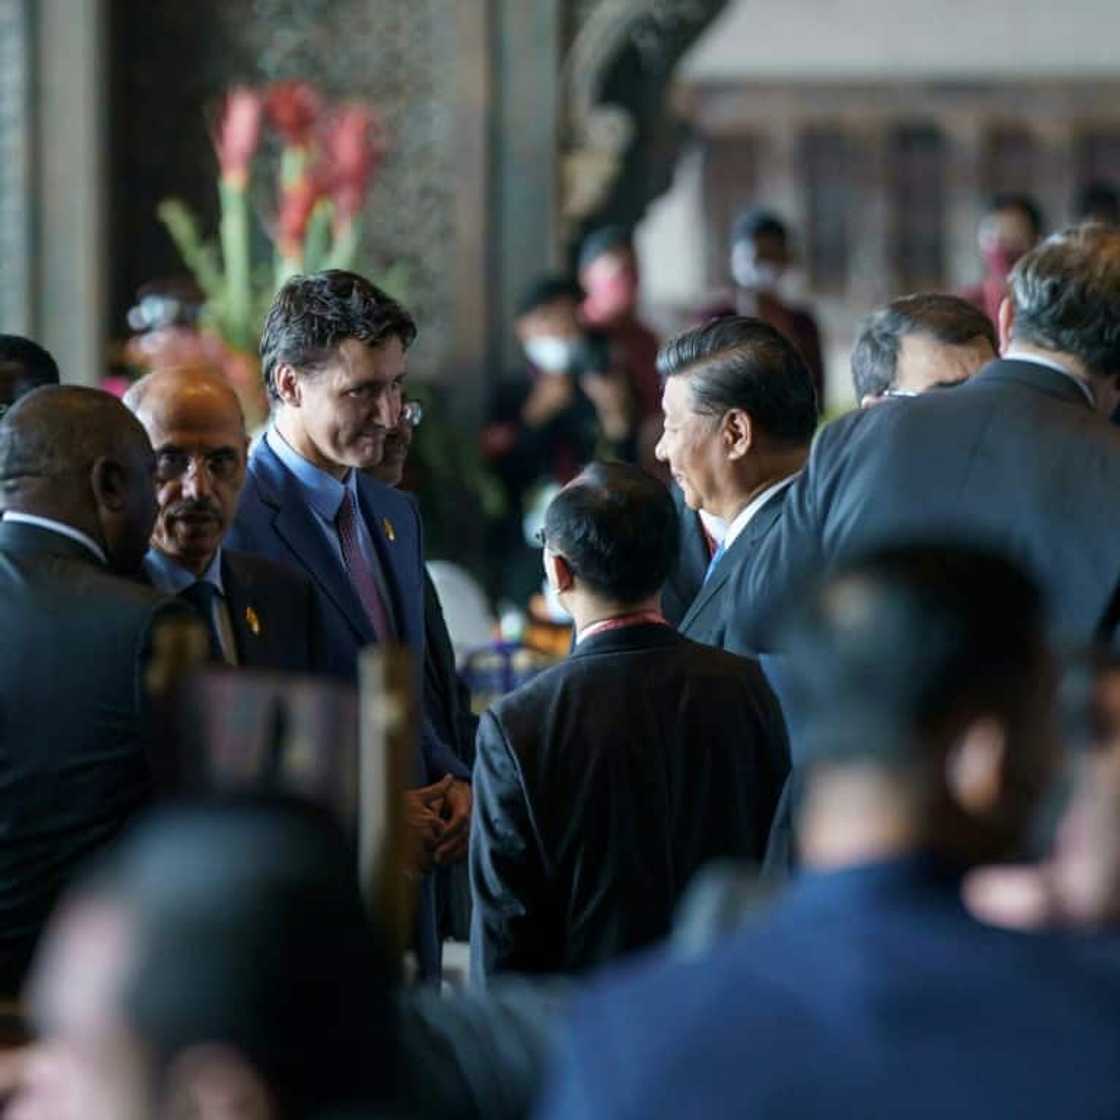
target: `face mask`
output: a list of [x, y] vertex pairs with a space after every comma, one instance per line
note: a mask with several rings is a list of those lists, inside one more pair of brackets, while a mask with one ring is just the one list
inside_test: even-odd
[[566, 373], [572, 369], [579, 340], [550, 336], [540, 336], [529, 339], [524, 345], [525, 351], [532, 364], [543, 372], [553, 374]]

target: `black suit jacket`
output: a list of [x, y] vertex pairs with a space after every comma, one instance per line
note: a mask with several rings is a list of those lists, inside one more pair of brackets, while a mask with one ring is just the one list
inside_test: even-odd
[[1120, 489], [1120, 432], [1092, 410], [1081, 388], [1069, 377], [1035, 362], [1000, 360], [989, 364], [968, 382], [911, 399], [894, 400], [848, 415], [822, 429], [815, 441], [806, 469], [788, 492], [779, 526], [744, 562], [745, 593], [739, 621], [746, 649], [773, 649], [773, 613], [800, 592], [809, 578], [851, 555], [885, 543], [939, 538], [971, 541], [999, 548], [1024, 564], [1046, 591], [1057, 637], [1082, 643], [1096, 636], [1120, 586], [1120, 520], [1110, 515]]
[[315, 590], [309, 579], [300, 572], [263, 556], [222, 549], [222, 578], [240, 666], [263, 670], [311, 673], [321, 669], [323, 640]]
[[51, 907], [79, 863], [109, 842], [151, 796], [146, 697], [143, 676], [153, 628], [164, 615], [187, 614], [187, 608], [135, 582], [114, 577], [81, 544], [55, 532], [22, 523], [0, 522], [0, 831], [0, 989], [10, 996], [17, 988]]
[[681, 487], [671, 482], [670, 489], [677, 511], [680, 537], [676, 562], [662, 590], [661, 601], [662, 613], [671, 625], [679, 626], [704, 583], [711, 556], [706, 536], [698, 514], [685, 504]]
[[697, 867], [717, 856], [760, 861], [788, 758], [783, 724], [772, 695], [753, 663], [689, 642], [667, 626], [641, 625], [594, 635], [576, 647], [567, 660], [496, 703], [480, 722], [474, 784], [475, 810], [471, 836], [472, 918], [472, 969], [477, 977], [500, 971], [541, 973], [580, 971], [657, 940], [668, 932], [674, 907]]

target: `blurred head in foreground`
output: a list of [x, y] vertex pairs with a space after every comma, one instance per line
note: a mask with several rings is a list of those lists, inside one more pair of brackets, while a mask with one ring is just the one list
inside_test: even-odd
[[18, 1120], [120, 1120], [132, 1117], [301, 1117], [381, 1102], [390, 1095], [396, 1029], [389, 1008], [393, 979], [364, 913], [356, 882], [354, 857], [333, 825], [311, 808], [286, 804], [244, 803], [174, 811], [153, 817], [128, 836], [112, 857], [66, 897], [40, 952], [28, 994], [29, 1007], [41, 1037], [29, 1061], [25, 1086], [11, 1113]]
[[973, 547], [935, 544], [890, 547], [840, 567], [805, 598], [788, 621], [789, 703], [803, 719], [802, 750], [808, 773], [800, 839], [805, 864], [825, 867], [877, 861], [919, 852], [936, 854], [962, 867], [1016, 852], [1050, 770], [1056, 744], [1051, 717], [1053, 692], [1042, 605], [1036, 588], [1012, 563]]

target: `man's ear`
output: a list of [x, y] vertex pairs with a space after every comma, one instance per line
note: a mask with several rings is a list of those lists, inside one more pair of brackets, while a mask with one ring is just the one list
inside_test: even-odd
[[275, 370], [273, 377], [273, 384], [282, 404], [294, 407], [299, 407], [301, 403], [301, 391], [300, 378], [292, 366], [287, 363], [280, 363]]
[[945, 777], [948, 790], [959, 806], [971, 815], [980, 816], [991, 812], [999, 803], [1003, 794], [1007, 744], [1006, 731], [1002, 723], [992, 717], [983, 717], [972, 722], [964, 730], [946, 757], [945, 766]]
[[997, 324], [1000, 349], [1000, 355], [1005, 354], [1011, 344], [1014, 321], [1014, 307], [1010, 296], [1005, 296], [1000, 304], [997, 316]]
[[734, 460], [741, 459], [751, 448], [753, 440], [753, 425], [749, 414], [740, 409], [730, 409], [722, 421], [722, 436], [728, 452], [728, 458]]
[[266, 1086], [256, 1070], [232, 1047], [214, 1044], [199, 1044], [188, 1048], [173, 1060], [166, 1077], [168, 1114], [193, 1117], [197, 1120], [266, 1120], [276, 1114], [274, 1103]]
[[127, 473], [120, 461], [107, 457], [101, 457], [94, 462], [90, 474], [90, 485], [99, 506], [119, 514], [127, 505]]
[[574, 585], [574, 573], [568, 561], [563, 557], [546, 550], [544, 560], [546, 571], [549, 581], [559, 594], [571, 590]]

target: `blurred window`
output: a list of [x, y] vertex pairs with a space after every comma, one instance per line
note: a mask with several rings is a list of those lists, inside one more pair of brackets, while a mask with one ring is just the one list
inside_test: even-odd
[[888, 137], [888, 195], [890, 202], [891, 242], [894, 252], [892, 266], [895, 290], [901, 293], [940, 288], [944, 284], [946, 251], [945, 214], [946, 145], [941, 131], [933, 124], [917, 123], [897, 126]]

